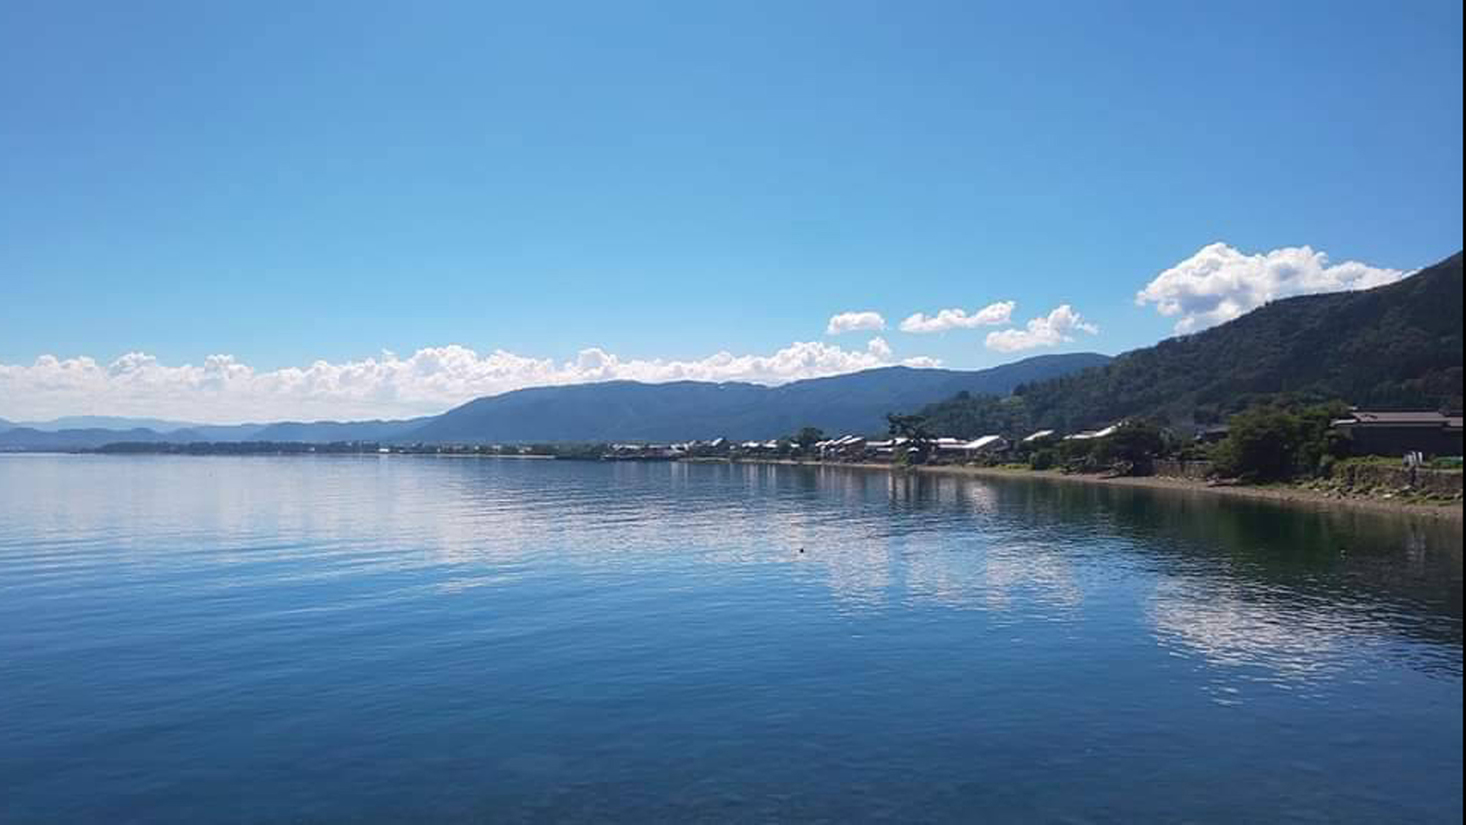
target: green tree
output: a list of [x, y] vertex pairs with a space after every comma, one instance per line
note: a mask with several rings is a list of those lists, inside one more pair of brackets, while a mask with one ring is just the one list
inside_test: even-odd
[[1222, 474], [1254, 481], [1287, 480], [1296, 473], [1299, 451], [1305, 439], [1303, 423], [1298, 416], [1285, 409], [1272, 406], [1260, 406], [1246, 410], [1231, 417], [1228, 423], [1228, 436], [1216, 448], [1216, 467]]
[[1029, 458], [1029, 464], [1031, 469], [1036, 470], [1048, 470], [1053, 468], [1057, 462], [1057, 451], [1052, 448], [1042, 448], [1031, 451]]
[[815, 444], [824, 439], [824, 434], [821, 429], [814, 427], [807, 426], [800, 429], [796, 435], [792, 439], [799, 447], [801, 452], [808, 453], [813, 452]]
[[1103, 459], [1111, 463], [1123, 464], [1129, 474], [1144, 474], [1150, 472], [1154, 460], [1166, 452], [1165, 436], [1159, 427], [1151, 423], [1139, 421], [1127, 421], [1119, 426], [1116, 432], [1104, 439], [1100, 445]]
[[930, 454], [933, 440], [927, 426], [926, 417], [919, 415], [907, 415], [891, 413], [887, 415], [888, 433], [894, 438], [907, 438], [907, 443], [899, 455], [909, 464], [924, 464]]
[[1217, 468], [1222, 474], [1258, 481], [1285, 480], [1301, 475], [1313, 475], [1323, 470], [1331, 460], [1348, 455], [1348, 442], [1330, 427], [1331, 422], [1345, 414], [1348, 408], [1342, 402], [1335, 401], [1318, 404], [1286, 406], [1274, 405], [1258, 405], [1231, 417], [1228, 422], [1229, 436], [1218, 444], [1214, 453]]

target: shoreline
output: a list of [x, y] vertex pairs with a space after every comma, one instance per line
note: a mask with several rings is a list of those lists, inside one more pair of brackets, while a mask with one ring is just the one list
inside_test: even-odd
[[1456, 523], [1463, 523], [1463, 505], [1461, 501], [1437, 504], [1359, 496], [1334, 495], [1306, 488], [1278, 486], [1214, 485], [1189, 479], [1154, 476], [1130, 477], [1126, 476], [1112, 477], [1083, 474], [1068, 474], [1052, 470], [1029, 470], [951, 465], [925, 466], [899, 470], [888, 464], [856, 462], [852, 463], [805, 462], [786, 459], [760, 459], [728, 461], [721, 459], [690, 459], [696, 461], [742, 464], [771, 464], [791, 466], [845, 468], [870, 471], [907, 472], [930, 475], [963, 476], [981, 478], [1022, 479], [1196, 493], [1232, 498], [1274, 502], [1289, 506], [1316, 509], [1346, 508], [1383, 514], [1402, 515]]

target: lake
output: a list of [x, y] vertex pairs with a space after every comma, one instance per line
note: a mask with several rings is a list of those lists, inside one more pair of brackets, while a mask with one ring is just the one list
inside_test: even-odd
[[703, 821], [1460, 822], [1462, 815], [1462, 538], [1460, 526], [1138, 489], [764, 465], [593, 463], [416, 457], [266, 458], [0, 455], [0, 821], [21, 822]]

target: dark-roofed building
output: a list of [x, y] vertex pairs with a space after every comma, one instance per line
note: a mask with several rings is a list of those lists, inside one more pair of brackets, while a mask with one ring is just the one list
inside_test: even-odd
[[1207, 427], [1198, 431], [1195, 436], [1195, 441], [1199, 443], [1211, 444], [1220, 442], [1226, 439], [1229, 434], [1229, 427], [1226, 424]]
[[1350, 439], [1352, 452], [1357, 455], [1380, 455], [1397, 456], [1416, 451], [1432, 456], [1449, 455], [1462, 455], [1462, 419], [1460, 415], [1449, 416], [1436, 411], [1365, 411], [1355, 410], [1347, 417], [1333, 422], [1332, 426]]

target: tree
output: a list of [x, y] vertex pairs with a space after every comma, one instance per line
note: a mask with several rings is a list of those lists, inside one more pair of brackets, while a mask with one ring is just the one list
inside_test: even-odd
[[1253, 481], [1285, 480], [1292, 477], [1296, 470], [1298, 453], [1303, 440], [1303, 426], [1298, 416], [1282, 408], [1271, 406], [1261, 406], [1246, 410], [1231, 417], [1228, 423], [1228, 436], [1217, 447], [1217, 468], [1221, 473]]
[[809, 453], [813, 451], [815, 444], [824, 439], [824, 434], [821, 429], [814, 427], [807, 426], [800, 429], [793, 439], [803, 453]]
[[1119, 426], [1113, 434], [1104, 439], [1101, 446], [1105, 458], [1111, 462], [1127, 465], [1129, 474], [1148, 473], [1154, 459], [1164, 454], [1166, 447], [1165, 437], [1160, 428], [1151, 423], [1138, 421], [1127, 421]]
[[925, 417], [920, 415], [905, 415], [892, 413], [887, 415], [888, 433], [894, 438], [907, 438], [904, 451], [900, 455], [908, 464], [924, 464], [930, 454], [933, 439], [927, 428]]
[[1287, 407], [1273, 405], [1257, 406], [1231, 417], [1228, 424], [1228, 437], [1217, 445], [1215, 456], [1217, 468], [1222, 474], [1258, 481], [1286, 480], [1299, 475], [1309, 475], [1319, 472], [1326, 463], [1326, 457], [1338, 458], [1348, 454], [1348, 444], [1331, 427], [1331, 422], [1347, 412], [1347, 405], [1336, 401], [1321, 404]]

